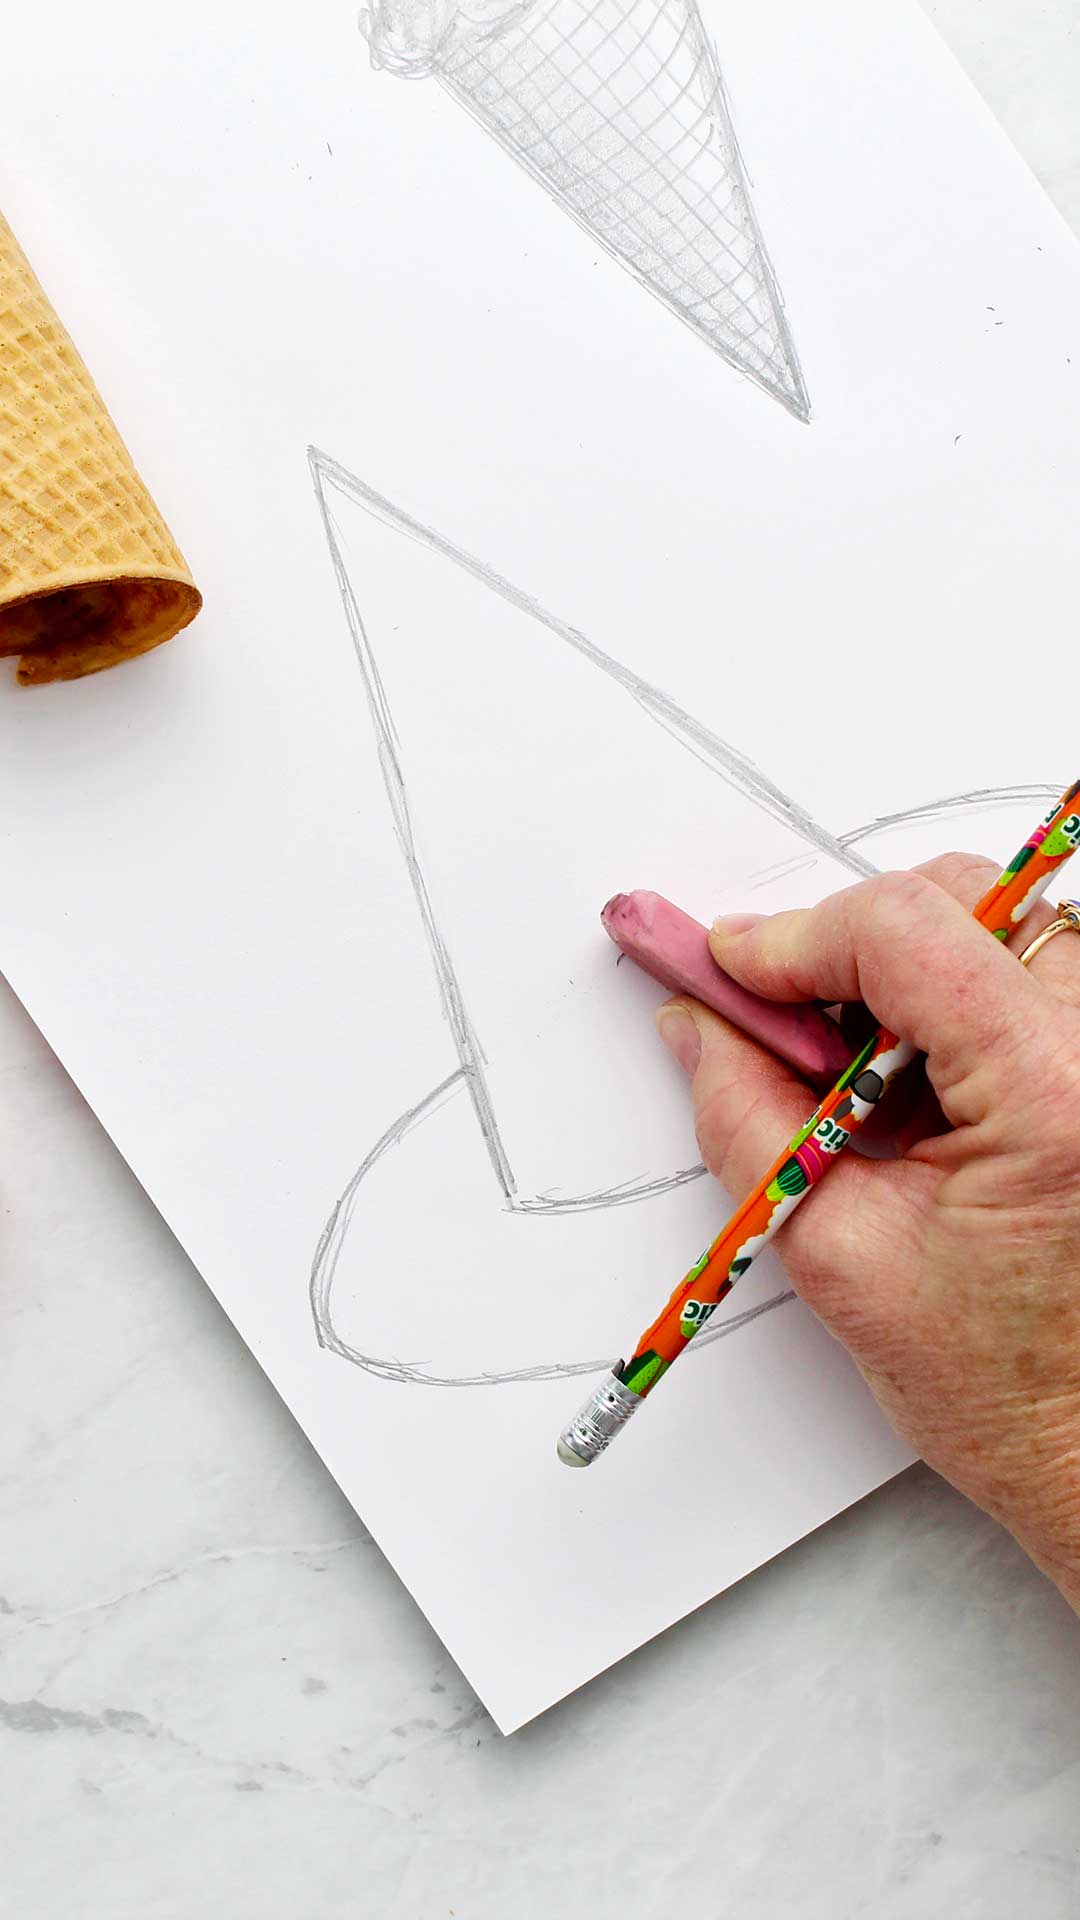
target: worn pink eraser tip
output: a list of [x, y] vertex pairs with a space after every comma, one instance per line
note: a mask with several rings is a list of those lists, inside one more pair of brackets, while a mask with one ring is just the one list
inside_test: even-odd
[[849, 1063], [850, 1051], [836, 1023], [816, 1008], [776, 1003], [753, 994], [726, 975], [711, 955], [706, 928], [661, 896], [648, 890], [615, 895], [602, 910], [601, 919], [606, 932], [623, 953], [670, 991], [689, 995], [709, 1006], [813, 1081], [831, 1085]]

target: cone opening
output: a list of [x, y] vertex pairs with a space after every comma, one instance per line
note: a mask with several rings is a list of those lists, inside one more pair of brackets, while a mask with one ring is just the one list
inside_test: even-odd
[[201, 595], [190, 581], [150, 577], [92, 581], [26, 597], [0, 610], [0, 656], [21, 655], [17, 678], [23, 686], [81, 677], [144, 653], [171, 638], [194, 618], [201, 605]]

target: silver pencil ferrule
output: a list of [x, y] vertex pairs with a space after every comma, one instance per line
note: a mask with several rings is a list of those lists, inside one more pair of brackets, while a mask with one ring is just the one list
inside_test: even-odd
[[604, 1451], [642, 1403], [642, 1398], [624, 1385], [619, 1372], [621, 1361], [602, 1380], [558, 1439], [558, 1454], [563, 1463], [572, 1466], [588, 1466]]

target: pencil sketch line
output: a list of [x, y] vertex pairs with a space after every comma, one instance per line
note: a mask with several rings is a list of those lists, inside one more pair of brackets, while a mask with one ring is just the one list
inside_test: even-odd
[[690, 1349], [691, 1353], [701, 1350], [708, 1345], [728, 1337], [744, 1328], [776, 1308], [795, 1301], [798, 1297], [794, 1290], [786, 1288], [761, 1302], [719, 1321], [708, 1325], [695, 1337]]
[[[826, 828], [759, 769], [751, 759], [696, 718], [663, 691], [602, 650], [580, 630], [549, 611], [533, 596], [517, 587], [493, 568], [406, 512], [314, 446], [308, 453], [319, 508], [339, 584], [346, 575], [327, 505], [324, 482], [328, 482], [384, 523], [448, 560], [521, 613], [527, 614], [620, 685], [652, 719], [726, 783], [814, 848], [861, 878], [871, 876], [877, 868]], [[381, 738], [392, 738], [380, 682], [367, 663], [375, 664], [350, 588], [341, 595], [363, 673], [379, 690], [371, 704]]]
[[700, 1162], [670, 1175], [650, 1178], [644, 1176], [607, 1188], [563, 1199], [556, 1196], [538, 1195], [527, 1199], [517, 1195], [508, 1202], [508, 1210], [519, 1214], [568, 1213], [607, 1209], [650, 1199], [683, 1186], [702, 1177], [706, 1171]]
[[577, 225], [716, 352], [803, 422], [809, 419], [809, 399], [777, 279], [761, 233], [720, 64], [693, 0], [489, 0], [375, 0], [360, 16], [374, 66], [404, 78], [434, 75], [442, 88]]
[[[1058, 798], [1065, 782], [1027, 784], [991, 789], [973, 789], [913, 807], [878, 816], [837, 836], [839, 843], [849, 850], [865, 838], [914, 825], [945, 821], [955, 814], [970, 810], [1022, 803], [1046, 801]], [[796, 857], [753, 872], [747, 882], [752, 891], [815, 865], [815, 855]]]
[[482, 1055], [464, 1004], [458, 980], [435, 914], [417, 849], [395, 733], [379, 671], [347, 572], [325, 498], [319, 464], [313, 458], [311, 468], [325, 533], [376, 732], [379, 762], [390, 803], [393, 822], [435, 966], [441, 1000], [462, 1069], [466, 1077], [480, 1130], [504, 1197], [509, 1199], [516, 1189], [497, 1125], [482, 1063]]
[[[438, 1387], [486, 1387], [535, 1382], [593, 1374], [610, 1368], [611, 1356], [577, 1362], [539, 1364], [516, 1369], [450, 1376], [433, 1373], [423, 1363], [367, 1353], [346, 1340], [335, 1325], [332, 1298], [338, 1262], [364, 1181], [381, 1158], [463, 1089], [465, 1074], [460, 1069], [439, 1083], [430, 1093], [403, 1112], [385, 1131], [360, 1165], [336, 1203], [320, 1237], [309, 1279], [309, 1297], [317, 1341], [322, 1348], [382, 1379], [393, 1382]], [[788, 1289], [703, 1331], [694, 1344], [695, 1348], [740, 1330], [761, 1316], [796, 1297]]]
[[335, 1204], [320, 1236], [312, 1266], [309, 1284], [310, 1303], [319, 1344], [350, 1357], [334, 1332], [330, 1300], [340, 1256], [362, 1184], [371, 1169], [391, 1147], [397, 1145], [416, 1126], [436, 1112], [464, 1083], [464, 1071], [459, 1069], [440, 1083], [421, 1100], [403, 1112], [386, 1130], [362, 1161]]
[[953, 813], [976, 808], [1059, 798], [1065, 783], [1051, 785], [1033, 784], [991, 789], [977, 789], [933, 801], [920, 806], [881, 816], [839, 835], [839, 840], [849, 848], [863, 838], [895, 828], [946, 819]]

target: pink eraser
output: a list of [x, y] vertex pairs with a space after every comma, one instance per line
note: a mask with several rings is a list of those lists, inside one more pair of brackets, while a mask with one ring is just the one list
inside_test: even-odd
[[604, 907], [601, 917], [606, 932], [623, 953], [670, 991], [684, 993], [708, 1005], [815, 1083], [832, 1085], [850, 1062], [851, 1051], [837, 1024], [817, 1008], [772, 1002], [753, 994], [726, 975], [710, 953], [707, 930], [673, 904], [652, 891], [617, 894]]

